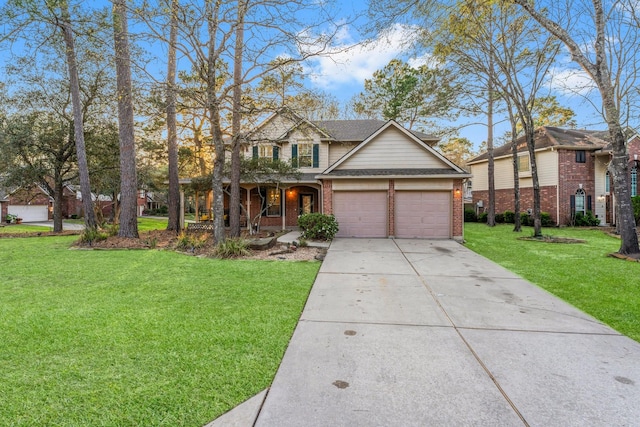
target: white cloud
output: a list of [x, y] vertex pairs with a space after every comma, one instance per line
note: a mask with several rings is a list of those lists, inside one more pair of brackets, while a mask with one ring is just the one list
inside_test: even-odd
[[550, 71], [548, 78], [551, 89], [556, 91], [566, 96], [578, 95], [583, 96], [587, 96], [594, 90], [597, 88], [593, 81], [586, 72], [580, 69], [570, 68], [555, 68]]
[[374, 72], [384, 67], [392, 59], [401, 56], [415, 38], [416, 32], [412, 27], [397, 25], [385, 33], [380, 35], [376, 38], [357, 42], [349, 30], [349, 28], [345, 28], [340, 31], [337, 43], [330, 48], [330, 52], [324, 55], [312, 58], [307, 65], [307, 72], [313, 84], [328, 90], [337, 89], [346, 85], [356, 85], [361, 88], [365, 79], [371, 78]]

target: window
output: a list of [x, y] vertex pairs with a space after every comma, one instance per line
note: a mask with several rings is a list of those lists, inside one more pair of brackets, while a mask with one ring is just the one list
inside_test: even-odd
[[259, 145], [259, 157], [262, 158], [272, 158], [273, 156], [273, 148], [275, 148], [271, 145]]
[[304, 142], [299, 144], [292, 144], [291, 149], [291, 158], [293, 167], [306, 168], [312, 167], [317, 169], [319, 166], [319, 144], [315, 144], [308, 142]]
[[521, 172], [530, 172], [530, 168], [529, 157], [528, 155], [518, 156], [518, 171]]
[[637, 169], [638, 168], [634, 167], [631, 170], [631, 197], [633, 197], [637, 196]]
[[605, 193], [610, 193], [610, 174], [608, 170], [605, 175]]
[[313, 158], [313, 144], [307, 143], [298, 144], [298, 167], [311, 167]]
[[267, 206], [266, 207], [266, 216], [281, 216], [281, 196], [279, 188], [267, 188], [265, 201]]
[[279, 147], [273, 145], [267, 144], [261, 144], [253, 146], [253, 151], [252, 156], [254, 159], [261, 158], [266, 158], [276, 160], [278, 160], [279, 156]]
[[583, 150], [579, 150], [575, 152], [575, 162], [578, 163], [585, 163], [586, 161], [586, 152]]
[[586, 213], [585, 193], [583, 189], [580, 189], [576, 191], [575, 198], [575, 211], [576, 213], [580, 212], [584, 214]]

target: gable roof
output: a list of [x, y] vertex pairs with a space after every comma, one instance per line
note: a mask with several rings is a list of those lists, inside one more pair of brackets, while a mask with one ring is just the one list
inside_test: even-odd
[[[536, 129], [534, 138], [536, 150], [554, 147], [578, 150], [585, 150], [594, 151], [602, 148], [607, 144], [608, 132], [604, 131], [566, 129], [555, 127], [543, 126]], [[495, 148], [493, 153], [495, 158], [511, 155], [511, 144], [508, 144]], [[525, 137], [523, 136], [517, 139], [518, 152], [527, 151]], [[468, 165], [488, 159], [488, 153], [484, 153], [468, 161]]]
[[[340, 176], [363, 176], [365, 175], [388, 176], [392, 175], [405, 176], [415, 175], [413, 176], [437, 175], [441, 176], [448, 175], [454, 175], [462, 177], [466, 177], [471, 176], [423, 141], [414, 134], [403, 127], [393, 120], [389, 120], [361, 143], [351, 150], [322, 173], [323, 176], [331, 175]], [[438, 160], [442, 167], [433, 168], [389, 168], [339, 169], [343, 165], [369, 145], [381, 134], [385, 131], [391, 128], [395, 129], [401, 133], [410, 141], [418, 146], [427, 154]]]
[[[337, 141], [350, 142], [359, 142], [363, 141], [373, 134], [387, 123], [387, 121], [371, 119], [357, 119], [355, 120], [333, 120], [311, 121], [316, 127], [323, 130]], [[413, 135], [423, 141], [437, 142], [439, 138], [433, 135], [426, 134], [422, 132], [410, 130]]]

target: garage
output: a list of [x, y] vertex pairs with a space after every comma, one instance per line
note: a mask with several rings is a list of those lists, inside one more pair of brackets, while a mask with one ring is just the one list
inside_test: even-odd
[[8, 213], [15, 215], [20, 218], [22, 218], [23, 222], [31, 222], [48, 221], [48, 207], [44, 205], [8, 205]]
[[396, 191], [395, 196], [395, 236], [399, 238], [451, 238], [451, 193], [447, 191]]
[[339, 230], [336, 237], [387, 237], [387, 220], [388, 204], [387, 191], [336, 191], [333, 195], [333, 212], [339, 224]]

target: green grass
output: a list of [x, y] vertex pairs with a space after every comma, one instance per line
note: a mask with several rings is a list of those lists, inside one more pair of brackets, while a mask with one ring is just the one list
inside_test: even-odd
[[138, 217], [138, 231], [162, 230], [166, 229], [168, 222], [168, 218], [161, 219], [145, 217]]
[[48, 232], [52, 230], [52, 227], [40, 226], [31, 225], [25, 224], [10, 224], [0, 228], [0, 234], [26, 233]]
[[67, 249], [77, 236], [20, 239], [0, 239], [0, 371], [0, 425], [15, 426], [53, 425], [60, 426], [115, 425], [176, 426], [201, 426], [269, 385], [285, 350], [320, 264], [307, 262], [226, 261], [191, 257], [166, 251], [92, 251]]
[[534, 235], [531, 227], [525, 227], [521, 233], [514, 233], [511, 225], [499, 225], [493, 228], [477, 223], [465, 223], [465, 237], [467, 247], [527, 279], [595, 317], [622, 333], [640, 342], [640, 263], [620, 260], [606, 255], [618, 251], [621, 241], [598, 230], [574, 228], [544, 228], [542, 234], [586, 240], [588, 242], [577, 244], [545, 243], [517, 239]]

